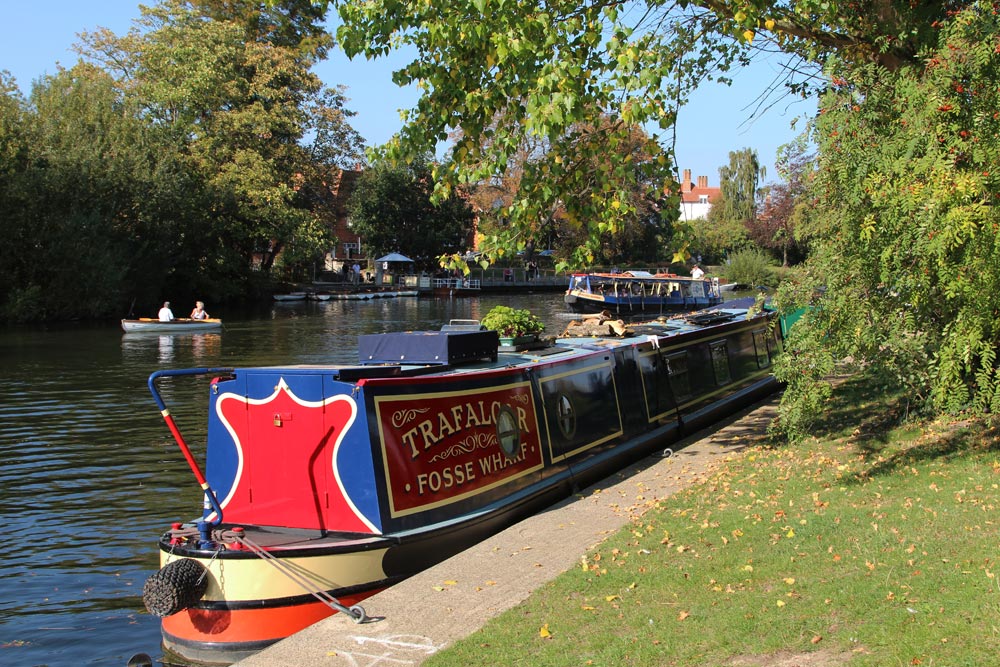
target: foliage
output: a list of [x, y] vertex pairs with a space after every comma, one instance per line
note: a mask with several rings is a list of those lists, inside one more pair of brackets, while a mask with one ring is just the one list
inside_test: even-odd
[[331, 173], [362, 158], [361, 138], [349, 126], [343, 91], [324, 91], [310, 68], [332, 44], [322, 25], [323, 10], [307, 0], [283, 0], [275, 3], [166, 0], [146, 8], [129, 34], [118, 36], [104, 29], [83, 35], [78, 49], [86, 61], [38, 81], [25, 101], [5, 75], [0, 82], [0, 203], [5, 213], [5, 243], [0, 249], [0, 319], [35, 320], [121, 315], [132, 303], [149, 310], [167, 296], [178, 301], [196, 297], [212, 301], [252, 294], [274, 272], [284, 278], [299, 275], [330, 243], [327, 219], [332, 215]]
[[753, 248], [748, 248], [731, 254], [723, 270], [725, 277], [731, 282], [755, 287], [775, 285], [775, 273], [772, 266], [773, 262], [766, 252]]
[[[646, 170], [639, 169], [623, 172], [619, 183], [625, 198], [617, 203], [623, 211], [620, 224], [591, 239], [585, 224], [573, 216], [562, 201], [558, 200], [534, 222], [524, 225], [511, 225], [509, 208], [526, 194], [521, 191], [522, 176], [536, 169], [547, 170], [546, 161], [554, 149], [551, 141], [543, 137], [526, 137], [526, 143], [506, 162], [503, 174], [476, 184], [471, 191], [470, 200], [480, 214], [478, 248], [492, 258], [503, 259], [513, 249], [524, 252], [526, 258], [535, 249], [552, 248], [558, 258], [572, 258], [576, 252], [578, 259], [588, 266], [598, 263], [619, 263], [633, 258], [653, 262], [660, 260], [669, 237], [673, 234], [677, 213], [676, 207], [670, 208], [658, 182], [642, 180]], [[576, 183], [571, 186], [578, 197], [587, 197], [592, 193], [608, 155], [593, 153], [590, 159], [598, 162], [590, 165], [580, 158], [573, 174], [566, 170], [550, 172], [553, 179], [573, 179]], [[651, 143], [649, 135], [637, 126], [632, 126], [617, 151], [631, 164], [646, 165], [659, 159], [661, 151]], [[578, 123], [571, 128], [577, 146], [602, 139], [616, 122], [603, 114], [598, 114], [595, 121]]]
[[365, 238], [369, 250], [376, 256], [395, 251], [401, 252], [426, 268], [435, 266], [437, 256], [443, 253], [455, 253], [465, 248], [467, 238], [472, 232], [473, 214], [467, 202], [455, 194], [435, 203], [432, 199], [434, 185], [428, 160], [421, 159], [404, 166], [395, 166], [385, 162], [378, 163], [361, 174], [348, 203], [348, 207], [352, 228]]
[[515, 309], [507, 306], [499, 305], [491, 309], [480, 323], [487, 329], [496, 331], [502, 337], [517, 337], [541, 333], [544, 329], [544, 325], [539, 318], [526, 309]]
[[[754, 0], [696, 0], [680, 3], [642, 2], [626, 11], [618, 4], [489, 0], [443, 0], [431, 4], [418, 0], [340, 0], [334, 3], [342, 22], [336, 37], [349, 56], [381, 57], [394, 48], [411, 47], [417, 56], [393, 75], [396, 84], [417, 86], [423, 96], [405, 116], [406, 126], [385, 149], [390, 156], [403, 158], [432, 150], [455, 130], [461, 131], [437, 174], [440, 187], [488, 182], [504, 173], [511, 158], [535, 137], [548, 140], [552, 149], [520, 179], [519, 196], [505, 212], [513, 231], [495, 241], [512, 244], [559, 205], [587, 232], [570, 259], [576, 266], [591, 263], [602, 233], [618, 231], [629, 211], [626, 185], [637, 169], [656, 192], [669, 194], [663, 210], [678, 208], [679, 196], [670, 139], [678, 107], [701, 81], [726, 78], [726, 72], [757, 48], [777, 47], [794, 58], [821, 64], [832, 52], [860, 62], [876, 58], [895, 67], [913, 60], [931, 21], [945, 18], [953, 3], [893, 0], [881, 3]], [[633, 126], [657, 128], [648, 151], [658, 159], [637, 165], [622, 150]], [[603, 113], [611, 122], [589, 137], [576, 128]], [[605, 160], [610, 153], [625, 159]]]
[[808, 239], [808, 220], [811, 196], [807, 190], [814, 175], [815, 155], [809, 151], [808, 135], [804, 133], [778, 150], [777, 169], [783, 180], [766, 188], [761, 209], [754, 218], [745, 225], [751, 241], [760, 247], [770, 249], [781, 261], [783, 266], [798, 262], [805, 258]]
[[719, 169], [721, 195], [713, 202], [707, 217], [707, 223], [696, 223], [694, 234], [693, 248], [707, 261], [715, 263], [726, 259], [730, 253], [750, 246], [747, 230], [756, 216], [756, 196], [759, 178], [765, 173], [760, 165], [755, 151], [749, 148], [729, 153], [729, 165]]
[[998, 217], [1000, 138], [1000, 50], [997, 46], [1000, 22], [989, 3], [977, 4], [935, 25], [937, 44], [925, 54], [924, 67], [900, 70], [892, 75], [875, 65], [847, 70], [843, 64], [832, 63], [830, 75], [835, 84], [823, 99], [817, 129], [820, 145], [817, 218], [823, 223], [814, 254], [798, 285], [788, 285], [782, 300], [786, 308], [813, 304], [804, 326], [793, 328], [790, 357], [778, 372], [789, 384], [785, 426], [796, 434], [808, 430], [809, 414], [792, 406], [807, 397], [836, 359], [849, 357], [876, 370], [882, 383], [904, 387], [917, 405], [939, 411], [996, 412], [1000, 407], [1000, 376], [997, 365], [997, 345], [1000, 338], [1000, 221]]

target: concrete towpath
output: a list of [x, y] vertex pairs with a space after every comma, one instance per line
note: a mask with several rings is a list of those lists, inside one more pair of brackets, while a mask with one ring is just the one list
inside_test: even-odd
[[735, 415], [718, 428], [708, 429], [675, 444], [673, 456], [648, 458], [458, 554], [453, 557], [362, 602], [371, 621], [357, 625], [338, 613], [236, 664], [240, 667], [271, 667], [395, 665], [403, 667], [421, 664], [425, 659], [483, 626], [488, 620], [520, 603], [538, 588], [580, 562], [581, 556], [655, 503], [705, 476], [713, 465], [762, 434], [774, 416], [777, 403], [776, 396]]

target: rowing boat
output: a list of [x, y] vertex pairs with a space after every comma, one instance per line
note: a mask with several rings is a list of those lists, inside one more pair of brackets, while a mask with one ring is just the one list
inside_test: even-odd
[[155, 318], [139, 318], [137, 319], [121, 319], [121, 328], [126, 333], [169, 333], [200, 332], [218, 330], [222, 328], [222, 320], [215, 318], [196, 320], [184, 318], [167, 321], [161, 321]]

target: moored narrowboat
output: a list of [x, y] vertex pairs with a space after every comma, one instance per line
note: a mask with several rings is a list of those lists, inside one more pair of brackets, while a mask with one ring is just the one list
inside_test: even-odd
[[[160, 537], [161, 569], [146, 582], [143, 599], [151, 612], [162, 617], [163, 648], [185, 660], [221, 664], [236, 661], [339, 610], [359, 622], [366, 619], [359, 601], [446, 558], [517, 521], [777, 389], [770, 367], [782, 344], [772, 313], [752, 313], [746, 304], [633, 326], [625, 338], [557, 338], [542, 348], [519, 353], [499, 353], [497, 333], [479, 329], [361, 335], [357, 365], [165, 370], [150, 375], [149, 388], [206, 497], [201, 520], [175, 524]], [[210, 374], [208, 438], [204, 468], [194, 458], [162, 400], [157, 383]]]

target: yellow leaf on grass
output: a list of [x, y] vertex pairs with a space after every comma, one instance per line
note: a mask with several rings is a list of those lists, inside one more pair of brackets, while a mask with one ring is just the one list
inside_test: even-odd
[[539, 633], [540, 638], [548, 638], [552, 636], [548, 628], [548, 624], [546, 623], [540, 628]]
[[605, 597], [606, 602], [611, 602], [617, 599], [619, 599], [619, 595], [610, 595]]
[[690, 616], [689, 612], [685, 611], [682, 611], [678, 614], [677, 619], [679, 621], [683, 621]]

